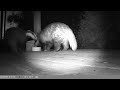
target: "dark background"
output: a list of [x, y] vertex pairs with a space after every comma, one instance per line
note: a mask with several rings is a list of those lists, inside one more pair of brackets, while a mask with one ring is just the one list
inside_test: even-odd
[[32, 11], [24, 11], [23, 10], [22, 15], [23, 18], [18, 21], [19, 23], [19, 27], [25, 30], [29, 30], [34, 31], [34, 20], [33, 22], [34, 18], [33, 20], [33, 15]]
[[78, 48], [85, 49], [120, 49], [120, 11], [42, 11], [41, 13], [42, 25], [42, 29], [47, 25], [53, 22], [62, 22], [68, 25], [73, 31], [77, 39], [78, 44]]

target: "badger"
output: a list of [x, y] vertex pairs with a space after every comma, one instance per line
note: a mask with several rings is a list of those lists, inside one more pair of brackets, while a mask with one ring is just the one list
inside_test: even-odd
[[70, 48], [74, 51], [76, 51], [77, 47], [77, 42], [74, 34], [71, 28], [67, 25], [63, 23], [57, 22], [56, 23], [52, 23], [50, 24], [45, 28], [41, 31], [38, 37], [39, 41], [43, 44], [45, 51], [49, 51], [54, 45], [54, 49], [55, 51], [59, 51], [61, 48], [62, 45], [63, 47], [62, 51], [63, 50], [67, 50], [69, 47], [70, 45]]
[[26, 31], [20, 28], [16, 27], [12, 27], [6, 30], [4, 39], [7, 45], [8, 45], [9, 51], [11, 51], [17, 53], [21, 52], [25, 52], [26, 48], [26, 42], [30, 40], [35, 40], [36, 41], [37, 40], [37, 36], [31, 31], [30, 30]]

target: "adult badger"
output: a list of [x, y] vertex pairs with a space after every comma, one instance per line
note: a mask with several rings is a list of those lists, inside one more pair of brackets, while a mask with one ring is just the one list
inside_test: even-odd
[[70, 44], [70, 47], [74, 52], [77, 48], [77, 42], [75, 36], [73, 32], [68, 25], [67, 25], [63, 23], [55, 22], [57, 23], [53, 23], [49, 25], [44, 29], [43, 30], [42, 32], [41, 30], [41, 34], [40, 32], [38, 39], [39, 37], [39, 41], [43, 44], [45, 44], [45, 50], [50, 50], [50, 49], [54, 44], [54, 48], [57, 52], [58, 51], [61, 49], [61, 45], [63, 46], [63, 50], [67, 50], [69, 47]]
[[29, 40], [34, 39], [32, 40], [37, 40], [37, 38], [35, 34], [31, 31], [26, 31], [21, 29], [21, 28], [16, 27], [12, 27], [6, 30], [8, 31], [5, 32], [5, 36], [4, 40], [5, 40], [7, 45], [8, 45], [9, 50], [16, 53], [21, 52], [25, 52], [26, 46], [26, 42]]

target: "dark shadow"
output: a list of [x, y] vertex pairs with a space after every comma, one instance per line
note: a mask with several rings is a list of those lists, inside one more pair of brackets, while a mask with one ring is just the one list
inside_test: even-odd
[[29, 30], [34, 31], [34, 23], [33, 19], [34, 21], [33, 17], [34, 19], [32, 11], [23, 11], [22, 16], [23, 18], [19, 20], [19, 27], [25, 30]]
[[0, 54], [3, 53], [10, 53], [10, 50], [8, 45], [6, 41], [4, 40], [0, 40]]
[[120, 50], [120, 11], [113, 11], [106, 13], [107, 17], [106, 15], [106, 20], [110, 25], [111, 23], [111, 26], [109, 30], [105, 33], [106, 37], [105, 35], [106, 42], [105, 47], [107, 49], [119, 50], [118, 49]]

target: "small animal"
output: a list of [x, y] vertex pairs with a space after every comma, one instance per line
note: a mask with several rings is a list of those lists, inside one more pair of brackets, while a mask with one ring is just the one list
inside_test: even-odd
[[9, 50], [16, 53], [21, 52], [25, 52], [26, 48], [26, 42], [30, 40], [37, 40], [37, 36], [31, 31], [30, 30], [26, 31], [20, 28], [16, 27], [12, 27], [6, 30], [4, 39], [6, 43], [8, 46]]

